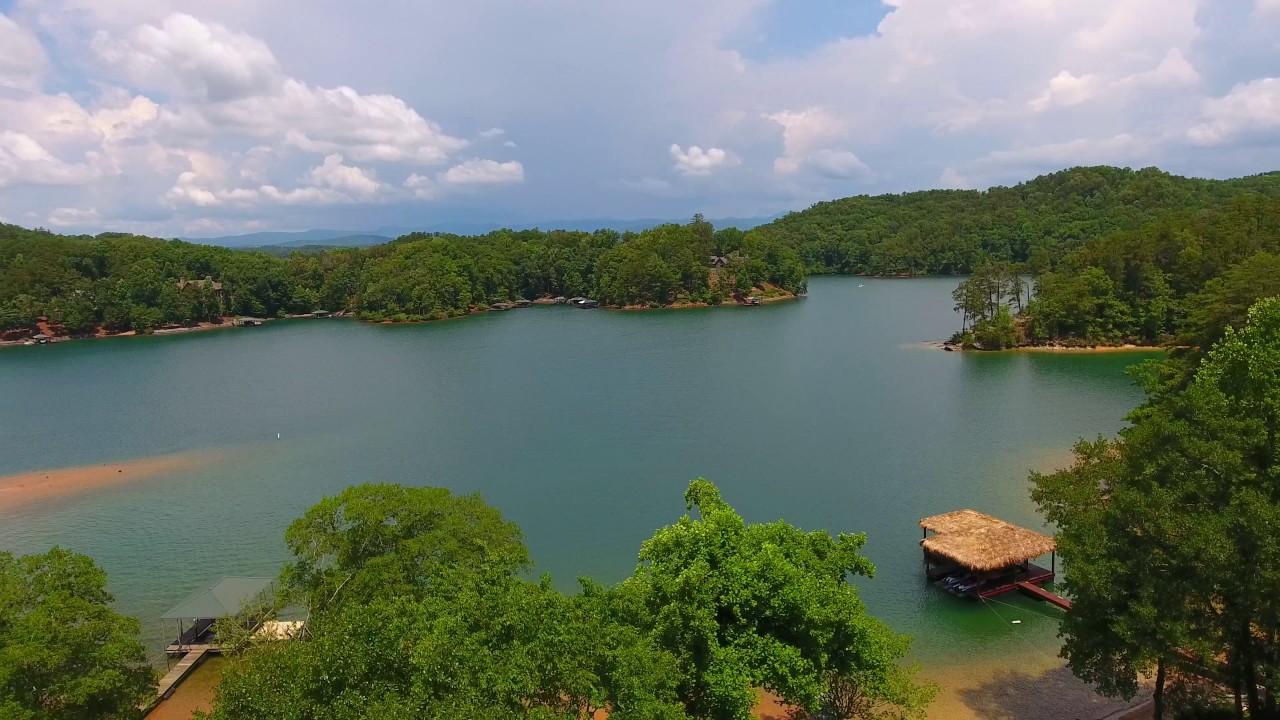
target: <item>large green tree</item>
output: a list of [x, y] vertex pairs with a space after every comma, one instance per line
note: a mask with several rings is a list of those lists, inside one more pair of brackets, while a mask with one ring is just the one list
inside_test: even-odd
[[89, 557], [56, 547], [47, 553], [18, 557], [0, 551], [0, 717], [15, 720], [104, 720], [139, 717], [139, 705], [154, 696], [156, 673], [146, 662], [145, 649], [136, 637], [140, 628], [137, 620], [119, 614], [110, 607], [113, 598], [106, 590], [106, 575]]
[[[909, 642], [868, 614], [848, 576], [873, 576], [875, 567], [860, 553], [866, 536], [802, 531], [783, 522], [748, 524], [723, 500], [714, 484], [700, 478], [691, 483], [685, 497], [689, 508], [699, 514], [660, 530], [643, 545], [636, 574], [617, 591], [634, 599], [632, 622], [649, 630], [656, 642], [678, 660], [680, 697], [691, 716], [711, 720], [746, 720], [756, 701], [755, 688], [763, 688], [805, 711], [848, 712], [827, 717], [869, 718], [902, 716], [921, 718], [932, 692], [909, 681], [911, 670], [901, 664]], [[857, 702], [840, 702], [852, 695]]]
[[1208, 353], [1184, 389], [1159, 388], [1152, 402], [1132, 414], [1131, 425], [1116, 443], [1081, 444], [1074, 467], [1048, 476], [1035, 476], [1034, 498], [1061, 529], [1060, 547], [1068, 562], [1067, 586], [1076, 599], [1063, 624], [1066, 655], [1075, 673], [1113, 693], [1131, 695], [1140, 674], [1155, 670], [1159, 681], [1172, 663], [1224, 682], [1235, 695], [1237, 717], [1277, 718], [1274, 694], [1280, 687], [1280, 662], [1275, 639], [1280, 631], [1280, 327], [1280, 297], [1255, 304], [1242, 331], [1227, 328], [1221, 341]]

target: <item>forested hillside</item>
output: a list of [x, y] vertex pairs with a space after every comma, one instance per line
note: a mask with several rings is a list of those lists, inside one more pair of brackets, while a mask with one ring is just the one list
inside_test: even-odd
[[1239, 198], [1280, 198], [1280, 172], [1224, 181], [1183, 178], [1152, 168], [1137, 171], [1103, 166], [1071, 168], [1010, 187], [996, 187], [987, 191], [939, 190], [880, 196], [860, 196], [820, 203], [804, 211], [792, 213], [759, 230], [797, 249], [812, 272], [863, 273], [872, 275], [968, 273], [990, 259], [1028, 264], [1032, 271], [1046, 270], [1065, 254], [1089, 240], [1181, 217], [1193, 217], [1205, 210], [1227, 207]]
[[[244, 251], [114, 233], [76, 237], [0, 224], [0, 331], [30, 331], [43, 315], [68, 334], [149, 330], [167, 324], [185, 325], [236, 314], [271, 317], [314, 310], [351, 311], [368, 320], [416, 320], [452, 317], [495, 302], [560, 295], [588, 295], [614, 306], [662, 306], [680, 303], [720, 303], [762, 288], [793, 293], [805, 291], [807, 274], [796, 252], [773, 238], [727, 229], [718, 232], [699, 217], [688, 225], [665, 225], [639, 233], [546, 231], [500, 231], [477, 237], [413, 234], [370, 248], [295, 252], [286, 257], [259, 251]], [[722, 257], [724, 267], [711, 271], [710, 257]]]
[[1280, 172], [1224, 181], [1182, 178], [1159, 171], [1093, 167], [1065, 170], [1018, 185], [982, 191], [933, 191], [827, 201], [745, 233], [730, 227], [717, 231], [699, 216], [687, 225], [665, 225], [638, 233], [506, 230], [475, 237], [414, 233], [387, 244], [358, 249], [316, 248], [291, 253], [235, 250], [119, 234], [74, 237], [0, 224], [0, 332], [31, 332], [42, 315], [67, 334], [150, 330], [163, 325], [213, 321], [228, 315], [277, 316], [314, 310], [349, 311], [367, 320], [420, 320], [456, 316], [496, 302], [535, 297], [586, 295], [613, 306], [666, 306], [688, 303], [715, 304], [760, 291], [803, 293], [808, 273], [863, 273], [873, 275], [976, 274], [981, 278], [1035, 275], [1034, 298], [996, 316], [1011, 298], [1000, 286], [970, 287], [969, 295], [989, 297], [964, 310], [967, 321], [983, 322], [992, 342], [1146, 343], [1174, 340], [1200, 345], [1214, 341], [1228, 325], [1238, 324], [1252, 301], [1280, 290]]

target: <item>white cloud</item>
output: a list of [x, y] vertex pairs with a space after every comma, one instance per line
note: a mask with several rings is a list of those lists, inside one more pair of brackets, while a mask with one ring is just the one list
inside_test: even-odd
[[170, 133], [182, 137], [222, 138], [231, 133], [278, 140], [303, 151], [328, 154], [341, 153], [359, 161], [400, 162], [421, 165], [444, 164], [451, 154], [468, 146], [468, 141], [445, 134], [439, 125], [425, 119], [400, 98], [385, 94], [364, 95], [349, 87], [319, 88], [287, 76], [269, 47], [260, 39], [178, 12], [155, 24], [146, 24], [120, 38], [102, 30], [95, 35], [92, 47], [105, 66], [135, 87], [172, 94], [174, 105], [165, 109], [164, 122]]
[[871, 172], [870, 168], [852, 152], [841, 150], [826, 149], [824, 148], [809, 155], [803, 162], [804, 166], [810, 168], [819, 175], [835, 179], [846, 179], [869, 176]]
[[784, 153], [773, 161], [775, 172], [782, 174], [797, 173], [812, 153], [820, 149], [825, 142], [844, 137], [847, 133], [845, 122], [820, 107], [811, 107], [800, 111], [783, 111], [765, 115], [765, 119], [769, 120], [782, 127]]
[[1256, 0], [1255, 7], [1256, 12], [1260, 15], [1263, 15], [1275, 13], [1280, 13], [1280, 0]]
[[369, 199], [378, 193], [382, 186], [373, 171], [344, 164], [342, 155], [334, 154], [325, 157], [323, 164], [313, 168], [306, 177], [314, 186], [329, 188], [357, 199]]
[[436, 190], [435, 183], [428, 177], [413, 172], [404, 182], [403, 186], [412, 193], [415, 199], [426, 200], [433, 199], [436, 195]]
[[5, 14], [0, 13], [0, 87], [6, 87], [32, 91], [39, 89], [41, 78], [48, 66], [48, 59], [42, 46], [33, 34], [21, 27]]
[[674, 170], [685, 176], [701, 176], [710, 175], [716, 168], [731, 162], [729, 154], [721, 148], [710, 147], [705, 150], [697, 145], [691, 145], [686, 151], [677, 144], [672, 144], [669, 148], [669, 153], [675, 161]]
[[158, 25], [143, 25], [124, 37], [114, 37], [106, 32], [98, 32], [92, 46], [101, 60], [118, 72], [135, 87], [163, 91], [188, 100], [217, 103], [276, 93], [286, 79], [270, 49], [260, 40], [243, 33], [233, 32], [216, 23], [207, 23], [185, 14], [177, 13], [167, 17]]
[[0, 188], [21, 184], [32, 185], [81, 185], [90, 183], [104, 175], [102, 157], [94, 152], [86, 153], [82, 163], [68, 163], [52, 155], [39, 141], [27, 134], [5, 130], [0, 132]]
[[1170, 48], [1158, 66], [1149, 71], [1135, 73], [1120, 79], [1112, 85], [1117, 88], [1136, 87], [1168, 87], [1191, 86], [1198, 84], [1201, 78], [1199, 73], [1178, 48]]
[[521, 183], [524, 179], [524, 169], [521, 163], [517, 161], [499, 162], [487, 159], [473, 158], [450, 168], [441, 175], [440, 182], [456, 185], [480, 185], [514, 183]]
[[490, 139], [499, 137], [505, 134], [505, 129], [495, 127], [479, 132], [479, 137], [486, 139]]
[[1094, 96], [1099, 84], [1099, 80], [1096, 75], [1086, 74], [1078, 77], [1067, 71], [1063, 70], [1051, 79], [1046, 90], [1038, 97], [1029, 103], [1030, 109], [1036, 112], [1042, 112], [1052, 107], [1077, 105], [1090, 99]]
[[83, 209], [60, 207], [53, 210], [46, 219], [46, 223], [52, 227], [71, 227], [91, 225], [99, 225], [102, 220], [101, 214], [94, 208]]
[[1205, 121], [1194, 126], [1188, 132], [1188, 137], [1197, 144], [1212, 145], [1223, 143], [1250, 132], [1280, 129], [1280, 78], [1263, 78], [1236, 86], [1224, 97], [1206, 101], [1204, 111]]

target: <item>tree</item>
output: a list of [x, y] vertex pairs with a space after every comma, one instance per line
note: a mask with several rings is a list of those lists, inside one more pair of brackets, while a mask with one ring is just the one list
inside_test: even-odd
[[0, 551], [0, 717], [24, 720], [81, 720], [137, 717], [139, 705], [155, 695], [156, 672], [146, 663], [145, 649], [136, 637], [140, 629], [138, 621], [115, 612], [110, 606], [114, 598], [105, 590], [106, 576], [89, 557], [56, 547], [44, 554], [18, 557]]
[[[685, 496], [689, 509], [699, 511], [698, 519], [687, 517], [659, 531], [641, 547], [641, 566], [619, 591], [636, 599], [634, 622], [646, 628], [661, 648], [675, 656], [679, 674], [678, 695], [692, 717], [721, 720], [749, 718], [757, 686], [775, 693], [786, 702], [813, 712], [840, 707], [839, 701], [854, 686], [869, 703], [857, 702], [844, 707], [852, 713], [882, 703], [899, 706], [905, 716], [920, 717], [932, 693], [911, 684], [911, 670], [899, 666], [908, 642], [867, 613], [855, 589], [847, 581], [848, 574], [874, 576], [874, 567], [860, 552], [866, 536], [842, 534], [835, 539], [825, 532], [805, 533], [783, 522], [748, 525], [725, 503], [714, 485], [700, 478], [691, 483]], [[840, 717], [878, 717], [865, 714]]]
[[1112, 694], [1132, 694], [1139, 673], [1155, 670], [1159, 691], [1167, 668], [1176, 664], [1225, 682], [1236, 695], [1236, 717], [1276, 718], [1275, 692], [1280, 689], [1280, 659], [1274, 650], [1280, 622], [1280, 449], [1280, 297], [1255, 304], [1242, 331], [1227, 329], [1184, 389], [1155, 388], [1152, 401], [1129, 416], [1132, 423], [1117, 442], [1078, 445], [1073, 468], [1050, 476], [1035, 476], [1033, 496], [1051, 521], [1061, 527], [1059, 546], [1068, 563], [1067, 587], [1076, 599], [1063, 624], [1064, 651], [1074, 672]]
[[528, 556], [519, 528], [476, 495], [456, 496], [443, 488], [419, 488], [388, 484], [368, 484], [351, 487], [317, 504], [289, 526], [284, 539], [295, 559], [283, 572], [286, 590], [306, 602], [313, 612], [322, 611], [348, 597], [370, 597], [382, 594], [408, 593], [429, 585], [441, 570], [453, 567], [486, 567], [512, 573], [528, 565]]
[[618, 720], [682, 720], [687, 717], [676, 699], [674, 661], [637, 628], [619, 622], [612, 595], [588, 582], [581, 596], [568, 597], [557, 591], [546, 576], [536, 584], [516, 576], [528, 559], [517, 529], [474, 496], [456, 497], [441, 489], [366, 484], [320, 502], [289, 528], [287, 541], [298, 557], [285, 576], [335, 600], [315, 604], [306, 638], [287, 642], [252, 642], [228, 664], [215, 699], [214, 718], [229, 720], [399, 718], [540, 718], [546, 720], [586, 720], [605, 708]]

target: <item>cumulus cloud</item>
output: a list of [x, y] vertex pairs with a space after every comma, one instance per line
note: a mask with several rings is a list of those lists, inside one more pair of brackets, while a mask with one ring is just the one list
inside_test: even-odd
[[33, 34], [24, 29], [3, 13], [0, 13], [0, 52], [0, 86], [25, 90], [35, 90], [39, 88], [41, 77], [47, 68], [48, 60], [43, 48]]
[[702, 176], [709, 175], [717, 168], [730, 163], [730, 156], [726, 151], [720, 148], [711, 147], [704, 149], [696, 145], [692, 145], [686, 150], [677, 144], [672, 144], [669, 148], [669, 153], [675, 161], [674, 170], [684, 176]]
[[486, 185], [524, 182], [524, 167], [519, 161], [499, 162], [487, 159], [473, 158], [450, 168], [442, 174], [440, 180], [445, 183], [456, 185]]
[[46, 219], [46, 223], [51, 227], [61, 228], [83, 226], [95, 226], [101, 223], [103, 216], [94, 208], [81, 209], [77, 208], [60, 207], [54, 209]]
[[92, 152], [85, 155], [83, 162], [75, 163], [66, 162], [52, 155], [39, 141], [27, 134], [5, 130], [0, 132], [0, 188], [21, 184], [40, 185], [83, 185], [94, 181], [104, 175], [101, 156]]
[[1036, 112], [1042, 112], [1054, 106], [1070, 106], [1084, 102], [1092, 98], [1097, 90], [1099, 83], [1099, 79], [1090, 73], [1077, 77], [1064, 69], [1050, 80], [1046, 89], [1041, 95], [1029, 103], [1029, 107]]
[[1208, 101], [1205, 105], [1205, 120], [1188, 130], [1188, 137], [1197, 144], [1212, 145], [1224, 143], [1247, 133], [1280, 129], [1280, 78], [1264, 78], [1235, 86], [1226, 96]]
[[[296, 0], [256, 3], [240, 0], [14, 0], [0, 30], [0, 129], [34, 142], [5, 141], [0, 183], [27, 188], [0, 194], [0, 214], [43, 219], [59, 208], [96, 208], [111, 224], [134, 216], [175, 227], [410, 222], [418, 199], [474, 212], [473, 191], [514, 181], [539, 162], [520, 192], [498, 194], [484, 212], [489, 217], [674, 215], [696, 210], [725, 215], [767, 214], [840, 194], [851, 180], [867, 191], [1007, 183], [1076, 163], [1158, 164], [1174, 171], [1218, 177], [1280, 167], [1271, 82], [1278, 0], [1253, 0], [1234, 10], [1211, 0], [894, 0], [877, 26], [830, 28], [838, 39], [763, 58], [752, 52], [750, 38], [767, 33], [776, 0], [658, 0], [636, 5], [567, 0], [537, 7], [496, 3], [407, 3], [379, 12]], [[510, 148], [519, 135], [521, 159], [481, 163], [468, 142]], [[310, 175], [336, 154], [350, 184], [339, 189]], [[673, 154], [653, 153], [654, 138], [713, 138]], [[221, 163], [218, 175], [196, 170], [190, 158], [199, 151]], [[680, 174], [717, 175], [715, 183], [679, 183]]]
[[944, 189], [972, 189], [972, 185], [968, 178], [960, 174], [955, 168], [948, 167], [944, 169], [937, 182], [938, 186]]
[[268, 46], [260, 39], [182, 13], [170, 15], [158, 24], [146, 24], [120, 38], [103, 30], [94, 37], [93, 49], [104, 65], [134, 87], [169, 93], [176, 103], [165, 111], [165, 124], [172, 133], [187, 137], [212, 137], [235, 133], [278, 140], [303, 151], [328, 154], [341, 153], [360, 161], [402, 162], [422, 165], [443, 164], [451, 154], [468, 146], [468, 141], [446, 134], [438, 124], [428, 121], [398, 97], [384, 94], [364, 95], [349, 87], [316, 87], [287, 75]]

